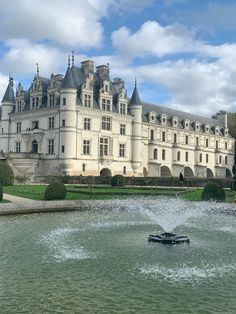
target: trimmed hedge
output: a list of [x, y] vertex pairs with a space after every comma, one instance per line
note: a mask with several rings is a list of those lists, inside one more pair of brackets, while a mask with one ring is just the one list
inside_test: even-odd
[[116, 187], [121, 187], [125, 185], [126, 183], [126, 182], [125, 178], [121, 175], [115, 175], [114, 177], [113, 175], [111, 182], [111, 186]]
[[1, 162], [0, 163], [0, 182], [1, 184], [6, 186], [13, 185], [14, 183], [14, 176], [13, 172], [11, 168], [7, 163]]
[[204, 201], [225, 201], [225, 193], [224, 189], [217, 184], [215, 183], [208, 183], [204, 188], [203, 193], [202, 191], [201, 199]]
[[[140, 186], [154, 186], [152, 187], [159, 186], [171, 186], [180, 187], [180, 182], [178, 177], [170, 177], [166, 178], [162, 177], [125, 177], [125, 185]], [[232, 188], [234, 182], [233, 178], [216, 178], [218, 179], [212, 178], [188, 178], [184, 177], [184, 186], [189, 187], [204, 187], [207, 183], [212, 182], [216, 183], [223, 188]], [[92, 176], [72, 176], [66, 175], [68, 176], [48, 177], [39, 177], [35, 178], [35, 182], [46, 183], [50, 183], [52, 179], [56, 180], [60, 180], [64, 183], [69, 184], [81, 184], [88, 185], [88, 179]], [[112, 177], [93, 176], [93, 185], [111, 185]]]
[[67, 191], [64, 184], [60, 181], [53, 181], [46, 187], [45, 192], [45, 198], [46, 200], [50, 200], [65, 199], [67, 192]]
[[3, 188], [1, 183], [0, 185], [0, 201], [2, 201], [3, 197]]

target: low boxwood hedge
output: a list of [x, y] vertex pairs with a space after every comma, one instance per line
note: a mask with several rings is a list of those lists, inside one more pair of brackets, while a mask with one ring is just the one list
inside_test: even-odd
[[45, 192], [45, 199], [48, 200], [54, 200], [65, 199], [67, 192], [65, 185], [60, 181], [53, 181], [46, 187]]
[[215, 183], [208, 183], [204, 188], [203, 192], [202, 193], [201, 198], [204, 202], [205, 201], [225, 201], [225, 197], [226, 197], [224, 189], [222, 187]]
[[11, 168], [8, 164], [4, 162], [0, 162], [0, 182], [1, 184], [6, 186], [14, 184], [14, 176], [13, 172]]

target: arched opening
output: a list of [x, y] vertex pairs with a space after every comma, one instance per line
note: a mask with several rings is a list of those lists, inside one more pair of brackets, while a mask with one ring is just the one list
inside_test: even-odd
[[155, 159], [156, 161], [157, 157], [157, 149], [154, 149], [153, 154], [153, 159]]
[[194, 174], [191, 168], [189, 167], [184, 167], [184, 177], [189, 178], [194, 177]]
[[103, 168], [100, 172], [100, 176], [105, 177], [111, 177], [112, 176], [111, 171], [107, 168]]
[[162, 166], [161, 169], [161, 177], [171, 177], [171, 173], [170, 169], [166, 166]]
[[143, 176], [146, 177], [147, 177], [147, 175], [148, 173], [146, 168], [144, 166], [143, 168]]
[[230, 170], [226, 168], [226, 178], [232, 178], [232, 175]]
[[38, 144], [36, 140], [33, 140], [32, 143], [32, 153], [38, 153]]
[[209, 168], [207, 168], [207, 178], [214, 178], [214, 175], [211, 169]]

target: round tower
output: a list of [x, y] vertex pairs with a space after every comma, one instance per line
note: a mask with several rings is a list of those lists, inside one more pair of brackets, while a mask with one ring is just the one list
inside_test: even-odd
[[141, 137], [142, 115], [142, 105], [137, 88], [136, 83], [135, 81], [135, 87], [131, 98], [129, 104], [129, 109], [133, 117], [132, 128], [131, 151], [132, 149], [131, 160], [131, 165], [133, 170], [135, 174], [139, 174], [143, 171], [140, 169], [141, 165]]
[[15, 105], [15, 98], [13, 88], [13, 78], [11, 77], [9, 77], [9, 82], [6, 91], [2, 100], [2, 120], [10, 119], [9, 118], [9, 113], [11, 113], [12, 112]]
[[73, 172], [73, 161], [77, 156], [77, 115], [76, 111], [77, 97], [77, 88], [70, 65], [68, 62], [68, 67], [64, 78], [62, 82], [60, 93], [60, 142], [59, 154], [60, 158], [65, 160], [61, 164], [61, 170], [66, 173], [69, 174]]
[[2, 104], [1, 109], [2, 110], [1, 115], [1, 129], [0, 131], [2, 134], [0, 146], [0, 150], [2, 150], [5, 152], [9, 152], [9, 141], [10, 123], [10, 119], [9, 114], [13, 112], [15, 107], [15, 98], [13, 88], [13, 78], [9, 76], [9, 82], [6, 91], [2, 100]]

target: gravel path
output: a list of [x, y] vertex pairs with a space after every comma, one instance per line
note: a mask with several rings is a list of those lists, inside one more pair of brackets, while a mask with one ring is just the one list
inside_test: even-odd
[[3, 195], [3, 199], [7, 200], [13, 203], [19, 203], [32, 202], [30, 203], [34, 202], [38, 202], [37, 201], [25, 198], [12, 195], [4, 193]]
[[10, 195], [4, 193], [4, 199], [12, 202], [10, 203], [0, 203], [0, 215], [21, 214], [37, 213], [46, 212], [71, 211], [79, 210], [78, 211], [89, 209], [90, 205], [85, 201], [76, 200], [74, 201], [63, 200], [55, 201], [45, 201], [33, 200], [15, 196]]

